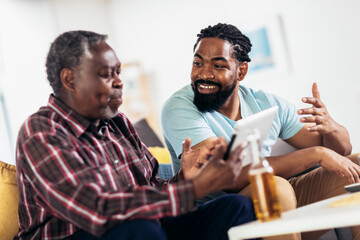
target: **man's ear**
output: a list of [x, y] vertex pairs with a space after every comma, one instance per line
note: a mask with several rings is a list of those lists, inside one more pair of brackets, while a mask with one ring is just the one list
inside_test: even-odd
[[63, 87], [67, 90], [73, 92], [75, 91], [74, 80], [75, 78], [74, 73], [71, 69], [67, 68], [63, 68], [60, 73], [60, 77], [62, 84]]
[[242, 81], [245, 77], [247, 73], [248, 69], [248, 63], [245, 61], [241, 63], [238, 68], [239, 68], [238, 75], [238, 81]]

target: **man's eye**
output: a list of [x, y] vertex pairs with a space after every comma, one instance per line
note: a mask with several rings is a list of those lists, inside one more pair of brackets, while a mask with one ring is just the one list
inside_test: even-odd
[[100, 74], [100, 77], [107, 78], [112, 77], [112, 75], [113, 75], [111, 71], [106, 71], [108, 72], [100, 72], [99, 76]]
[[103, 78], [108, 78], [112, 77], [112, 73], [103, 73], [99, 75]]
[[202, 64], [196, 61], [195, 62], [194, 60], [193, 65], [198, 66], [200, 66]]
[[224, 68], [225, 66], [220, 65], [216, 64], [213, 66], [216, 68]]

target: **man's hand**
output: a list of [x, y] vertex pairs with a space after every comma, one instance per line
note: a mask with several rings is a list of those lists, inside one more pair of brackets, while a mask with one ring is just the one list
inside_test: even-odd
[[351, 185], [351, 183], [356, 183], [360, 182], [359, 176], [360, 174], [360, 166], [351, 161], [349, 158], [342, 156], [331, 150], [326, 148], [321, 148], [323, 149], [323, 153], [320, 162], [319, 162], [321, 166], [327, 170], [335, 173], [341, 177], [346, 177]]
[[218, 144], [222, 145], [226, 145], [226, 144], [225, 140], [221, 137], [210, 143], [195, 149], [191, 148], [191, 141], [188, 137], [183, 143], [183, 148], [181, 156], [181, 170], [185, 179], [190, 179], [195, 177], [199, 172], [199, 170], [207, 161], [214, 153], [215, 146]]
[[301, 99], [305, 103], [312, 104], [312, 107], [297, 110], [299, 115], [312, 115], [310, 116], [304, 116], [299, 120], [304, 123], [308, 123], [307, 129], [310, 133], [317, 134], [321, 135], [321, 145], [329, 148], [344, 156], [351, 154], [352, 147], [350, 141], [350, 137], [348, 131], [342, 126], [333, 120], [329, 114], [324, 104], [320, 99], [320, 96], [317, 85], [315, 82], [312, 87], [312, 93], [313, 97], [305, 97]]
[[220, 144], [215, 145], [214, 153], [207, 162], [200, 170], [197, 176], [193, 180], [195, 192], [195, 197], [200, 198], [210, 193], [226, 189], [232, 189], [236, 184], [236, 180], [240, 174], [242, 169], [242, 160], [245, 156], [245, 151], [244, 151], [246, 144], [242, 144], [232, 151], [226, 162], [222, 158], [226, 150], [226, 144]]
[[313, 125], [308, 127], [308, 130], [313, 132], [315, 131], [322, 135], [325, 135], [337, 131], [337, 123], [333, 120], [328, 112], [324, 103], [320, 100], [320, 96], [316, 82], [312, 84], [312, 93], [313, 97], [305, 97], [301, 99], [305, 103], [312, 104], [312, 107], [298, 110], [298, 115], [313, 115], [311, 116], [303, 117], [299, 120], [304, 123], [312, 123]]

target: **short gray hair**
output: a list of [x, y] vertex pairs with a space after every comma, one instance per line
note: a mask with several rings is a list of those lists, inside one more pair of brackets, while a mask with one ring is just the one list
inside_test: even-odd
[[58, 36], [51, 45], [47, 56], [46, 63], [46, 68], [47, 78], [52, 88], [55, 95], [58, 95], [62, 86], [60, 78], [60, 73], [63, 68], [73, 69], [80, 65], [82, 59], [86, 54], [89, 50], [90, 45], [105, 41], [107, 39], [107, 35], [104, 35], [93, 32], [87, 31], [68, 31]]

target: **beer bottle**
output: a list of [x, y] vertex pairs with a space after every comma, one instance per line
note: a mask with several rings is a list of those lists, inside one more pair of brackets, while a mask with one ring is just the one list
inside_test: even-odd
[[266, 159], [262, 156], [258, 142], [259, 140], [259, 135], [256, 130], [247, 137], [250, 156], [252, 159], [252, 164], [249, 171], [249, 179], [250, 181], [254, 207], [257, 219], [261, 221], [267, 221], [279, 218], [282, 212], [280, 202], [279, 204], [278, 192], [274, 176], [273, 170]]

